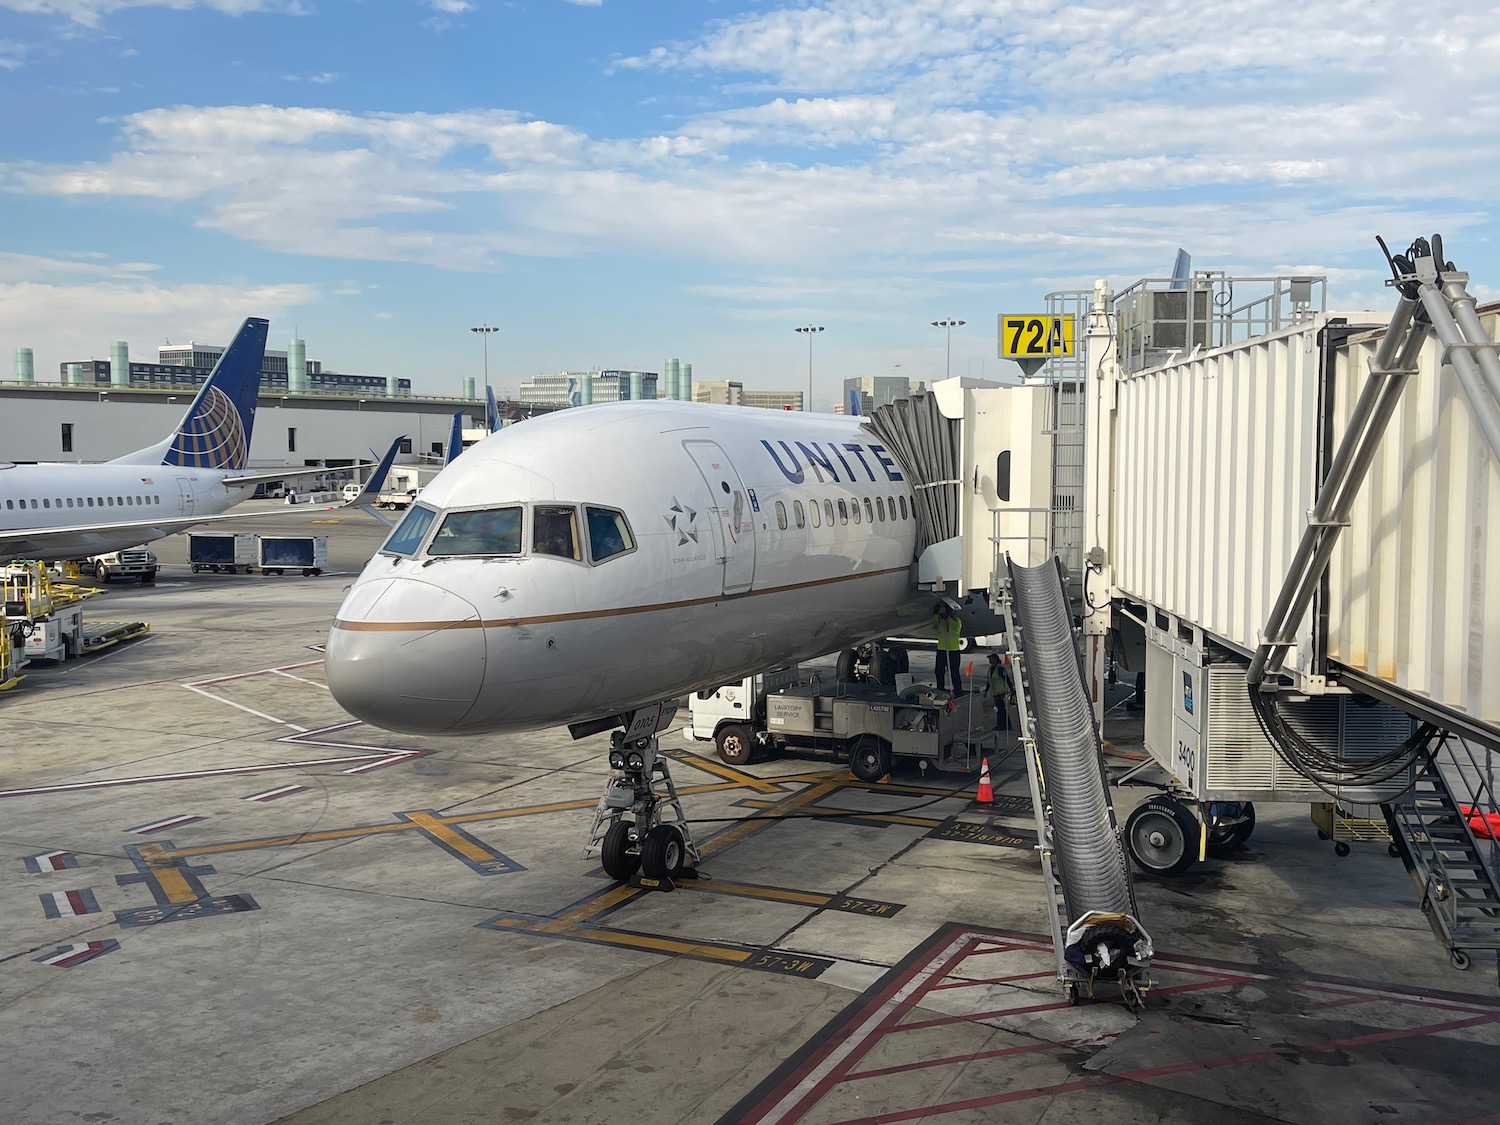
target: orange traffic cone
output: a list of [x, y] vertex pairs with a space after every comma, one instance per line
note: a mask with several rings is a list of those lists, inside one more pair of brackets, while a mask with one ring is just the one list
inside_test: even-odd
[[983, 758], [982, 763], [982, 768], [976, 798], [977, 803], [984, 804], [994, 804], [994, 795], [989, 771], [987, 758]]

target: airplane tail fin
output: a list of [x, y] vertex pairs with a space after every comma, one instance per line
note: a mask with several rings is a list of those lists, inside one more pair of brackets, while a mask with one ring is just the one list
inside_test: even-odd
[[269, 325], [266, 319], [248, 317], [200, 390], [174, 433], [157, 445], [114, 459], [119, 463], [159, 464], [183, 467], [240, 470], [247, 466]]
[[487, 413], [486, 417], [488, 432], [493, 433], [501, 429], [501, 422], [494, 392], [492, 387], [486, 385]]
[[861, 416], [861, 392], [857, 389], [850, 389], [848, 392], [848, 403], [847, 414], [850, 416]]
[[451, 464], [463, 451], [462, 431], [463, 425], [463, 411], [453, 414], [452, 425], [445, 458], [445, 464]]
[[345, 508], [354, 508], [364, 510], [378, 520], [389, 525], [395, 522], [376, 510], [375, 505], [380, 493], [384, 489], [388, 475], [402, 443], [408, 439], [403, 435], [394, 439], [384, 456], [378, 457], [378, 462], [358, 496], [342, 505]]

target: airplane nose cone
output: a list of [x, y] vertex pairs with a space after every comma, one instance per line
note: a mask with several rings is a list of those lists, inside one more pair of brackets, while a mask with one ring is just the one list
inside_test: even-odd
[[346, 599], [327, 641], [324, 670], [330, 691], [341, 707], [359, 719], [385, 729], [413, 733], [437, 733], [455, 726], [476, 703], [485, 678], [486, 646], [481, 615], [470, 602], [441, 587], [415, 578], [393, 577], [359, 583]]

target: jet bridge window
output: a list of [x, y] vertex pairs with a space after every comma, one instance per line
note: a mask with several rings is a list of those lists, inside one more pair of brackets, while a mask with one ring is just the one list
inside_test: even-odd
[[492, 509], [452, 512], [446, 516], [428, 547], [427, 554], [434, 556], [516, 555], [521, 553], [522, 533], [522, 510], [520, 506]]
[[383, 552], [411, 556], [415, 554], [436, 516], [436, 512], [431, 508], [418, 504], [414, 504], [381, 549]]
[[576, 509], [570, 506], [547, 506], [539, 505], [534, 509], [533, 554], [546, 555], [582, 561], [578, 548], [577, 517]]
[[618, 511], [590, 506], [585, 509], [590, 543], [590, 555], [592, 562], [599, 563], [632, 550], [634, 545], [628, 524], [623, 513]]

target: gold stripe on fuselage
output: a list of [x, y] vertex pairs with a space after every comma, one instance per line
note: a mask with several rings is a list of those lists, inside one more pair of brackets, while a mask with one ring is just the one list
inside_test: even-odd
[[734, 595], [720, 595], [681, 601], [538, 616], [483, 620], [474, 618], [461, 620], [394, 622], [348, 621], [337, 618], [331, 627], [348, 631], [378, 632], [389, 631], [433, 631], [449, 629], [485, 629], [587, 620], [686, 608], [740, 598], [777, 594], [832, 584], [883, 576], [910, 571], [908, 565], [880, 570], [776, 586]]

